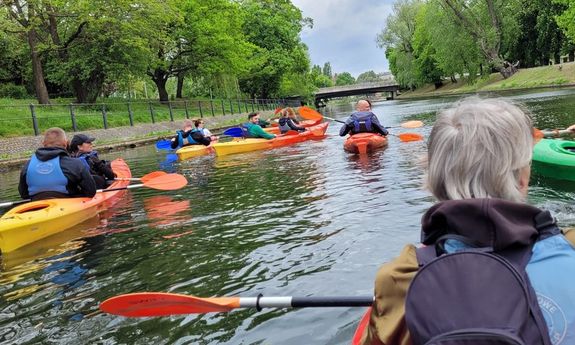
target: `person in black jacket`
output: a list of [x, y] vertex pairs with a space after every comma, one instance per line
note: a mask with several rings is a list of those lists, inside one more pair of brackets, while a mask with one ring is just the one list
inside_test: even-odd
[[294, 131], [302, 132], [307, 130], [303, 127], [298, 126], [296, 121], [295, 118], [295, 113], [293, 119], [290, 115], [290, 109], [292, 108], [286, 108], [282, 110], [280, 118], [278, 123], [281, 135], [291, 130], [296, 130]]
[[93, 150], [93, 141], [96, 139], [83, 134], [76, 134], [72, 139], [69, 145], [69, 152], [72, 158], [79, 158], [82, 162], [89, 170], [95, 182], [98, 189], [103, 189], [107, 187], [109, 182], [113, 181], [116, 176], [111, 167], [110, 162], [99, 159], [97, 151]]
[[43, 147], [37, 149], [35, 153], [22, 169], [18, 188], [21, 196], [24, 199], [40, 200], [54, 198], [77, 197], [93, 197], [96, 193], [96, 185], [86, 166], [78, 159], [71, 158], [66, 150], [67, 140], [65, 132], [60, 128], [50, 128], [45, 132], [43, 142]]
[[367, 100], [359, 100], [356, 105], [356, 112], [352, 113], [345, 122], [345, 123], [340, 130], [340, 136], [344, 136], [351, 132], [351, 135], [364, 132], [378, 133], [384, 136], [388, 136], [388, 131], [382, 126], [377, 117], [371, 110], [371, 103]]

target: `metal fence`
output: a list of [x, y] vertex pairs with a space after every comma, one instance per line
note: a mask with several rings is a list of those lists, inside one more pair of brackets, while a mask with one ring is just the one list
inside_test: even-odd
[[299, 105], [299, 101], [280, 99], [214, 99], [210, 100], [182, 100], [162, 102], [156, 101], [144, 101], [121, 103], [71, 104], [60, 104], [40, 105], [36, 104], [24, 105], [0, 105], [0, 136], [16, 132], [20, 135], [38, 135], [44, 130], [51, 127], [59, 127], [65, 130], [75, 132], [83, 130], [127, 126], [133, 126], [138, 123], [152, 123], [194, 118], [202, 118], [208, 116], [238, 114], [266, 110], [273, 110], [279, 107]]

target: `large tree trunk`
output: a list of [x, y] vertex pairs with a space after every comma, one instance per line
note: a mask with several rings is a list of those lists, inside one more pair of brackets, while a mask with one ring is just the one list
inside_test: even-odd
[[159, 101], [162, 103], [167, 103], [169, 100], [169, 96], [166, 89], [166, 85], [168, 78], [168, 73], [162, 69], [158, 68], [154, 71], [152, 78], [158, 90], [159, 96]]
[[574, 62], [575, 60], [575, 50], [570, 50], [568, 54], [569, 62]]
[[43, 69], [41, 60], [37, 51], [37, 39], [35, 30], [29, 30], [27, 34], [28, 43], [30, 48], [30, 52], [32, 63], [32, 69], [33, 73], [34, 85], [36, 96], [39, 104], [50, 104], [49, 96], [46, 85], [44, 79]]
[[72, 86], [75, 94], [77, 103], [95, 103], [102, 90], [105, 78], [102, 72], [94, 71], [88, 80], [82, 80], [76, 79], [72, 82]]
[[182, 93], [184, 81], [184, 73], [179, 73], [177, 77], [177, 83], [176, 98], [180, 99], [183, 98]]

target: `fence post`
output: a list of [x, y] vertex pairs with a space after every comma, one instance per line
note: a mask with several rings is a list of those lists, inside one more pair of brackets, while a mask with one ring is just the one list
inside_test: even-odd
[[253, 105], [254, 101], [256, 103], [256, 107], [259, 112], [260, 110], [259, 100], [258, 99], [254, 99], [252, 102], [252, 108], [253, 110]]
[[210, 103], [211, 111], [212, 116], [215, 116], [214, 112], [214, 108], [213, 101], [214, 100], [210, 99]]
[[231, 99], [229, 100], [230, 110], [230, 111], [232, 115], [234, 114], [233, 109], [233, 103]]
[[186, 119], [189, 119], [189, 116], [188, 105], [187, 101], [184, 101], [185, 113]]
[[31, 112], [34, 135], [36, 136], [40, 135], [40, 131], [39, 131], [37, 119], [36, 117], [34, 104], [29, 104]]
[[104, 129], [107, 129], [108, 127], [107, 118], [107, 114], [105, 104], [102, 104], [102, 109], [103, 123]]
[[131, 104], [129, 101], [127, 104], [128, 108], [128, 112], [129, 116], [130, 126], [134, 127], [133, 118], [133, 113], [131, 108]]
[[238, 111], [241, 115], [242, 112], [242, 109], [241, 104], [239, 99], [237, 100], [238, 106]]
[[70, 104], [69, 106], [71, 119], [72, 123], [73, 130], [75, 133], [78, 129], [77, 130], [77, 125], [75, 116], [73, 104]]
[[[252, 112], [255, 112], [254, 105], [254, 103], [255, 99], [250, 102], [251, 104]], [[259, 111], [259, 108], [258, 109]]]
[[173, 112], [172, 107], [172, 105], [170, 101], [168, 101], [169, 112], [170, 116], [170, 121], [173, 122], [174, 122]]
[[249, 112], [247, 101], [248, 100], [244, 100], [244, 104], [246, 112], [246, 113]]
[[198, 101], [198, 105], [200, 113], [200, 117], [203, 118], [203, 113], [202, 108], [201, 101]]
[[152, 123], [155, 123], [154, 111], [153, 110], [152, 102], [148, 102], [149, 106], [149, 108], [151, 116]]
[[222, 98], [221, 100], [222, 114], [224, 116], [226, 115], [225, 110], [224, 102]]

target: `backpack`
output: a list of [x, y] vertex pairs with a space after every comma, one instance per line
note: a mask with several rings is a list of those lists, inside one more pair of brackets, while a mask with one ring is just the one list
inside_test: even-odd
[[[536, 295], [529, 281], [525, 268], [530, 259], [533, 245], [511, 248], [496, 252], [490, 247], [482, 247], [469, 238], [453, 234], [448, 234], [439, 238], [433, 245], [416, 249], [416, 253], [419, 269], [410, 285], [407, 294], [405, 308], [405, 319], [414, 345], [518, 345], [551, 344], [546, 323], [537, 301]], [[554, 223], [547, 222], [541, 226], [537, 226], [540, 235], [538, 241], [556, 234], [560, 231]], [[464, 244], [453, 253], [446, 254], [445, 245]]]

